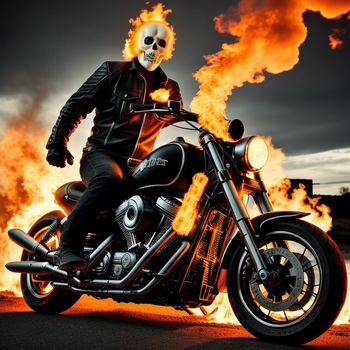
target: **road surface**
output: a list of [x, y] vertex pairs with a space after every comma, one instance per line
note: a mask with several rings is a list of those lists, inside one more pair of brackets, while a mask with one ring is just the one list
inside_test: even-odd
[[[21, 298], [14, 298], [7, 295], [0, 295], [0, 349], [35, 349], [85, 349], [164, 349], [168, 350], [177, 349], [267, 349], [272, 350], [297, 349], [298, 347], [276, 345], [259, 341], [252, 336], [242, 327], [238, 325], [218, 324], [208, 323], [203, 317], [189, 316], [184, 311], [177, 311], [172, 308], [130, 304], [118, 304], [110, 300], [97, 300], [86, 296], [82, 297], [74, 307], [60, 315], [42, 315], [32, 312]], [[350, 325], [334, 326], [319, 338], [303, 347], [314, 349], [350, 349]]]

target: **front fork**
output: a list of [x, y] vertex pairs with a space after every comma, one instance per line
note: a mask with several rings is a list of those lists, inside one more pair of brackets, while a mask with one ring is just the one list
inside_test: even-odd
[[[234, 218], [238, 228], [242, 235], [243, 240], [251, 257], [253, 265], [258, 273], [260, 280], [265, 281], [269, 276], [269, 271], [268, 271], [264, 260], [258, 248], [255, 243], [253, 238], [255, 234], [255, 231], [253, 227], [248, 213], [246, 209], [242, 204], [236, 188], [233, 182], [230, 174], [225, 167], [223, 162], [217, 149], [215, 139], [209, 134], [203, 131], [202, 135], [201, 142], [205, 149], [207, 149], [217, 173], [217, 177], [221, 184], [228, 202], [233, 213]], [[271, 206], [269, 209], [269, 201], [262, 200], [262, 205], [266, 206], [263, 209], [270, 212]]]

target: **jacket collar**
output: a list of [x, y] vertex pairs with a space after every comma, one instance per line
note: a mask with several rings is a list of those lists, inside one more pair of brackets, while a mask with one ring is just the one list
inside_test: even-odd
[[[164, 71], [162, 70], [160, 66], [158, 66], [154, 71], [159, 78], [160, 80], [160, 84], [164, 85], [168, 82], [168, 78]], [[141, 69], [142, 68], [143, 68], [140, 64], [137, 59], [137, 57], [136, 57], [131, 61], [130, 70], [135, 70], [142, 74]]]

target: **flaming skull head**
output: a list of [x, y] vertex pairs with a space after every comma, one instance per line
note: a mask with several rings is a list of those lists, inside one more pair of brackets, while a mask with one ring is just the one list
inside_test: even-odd
[[156, 22], [147, 23], [140, 28], [139, 38], [138, 43], [138, 47], [140, 52], [137, 56], [140, 63], [143, 67], [150, 71], [155, 70], [160, 64], [163, 59], [167, 59], [171, 54], [173, 43], [171, 32], [170, 28], [161, 23]]
[[159, 66], [163, 59], [166, 60], [171, 59], [173, 50], [174, 50], [175, 34], [172, 26], [167, 23], [166, 17], [172, 10], [164, 10], [162, 4], [155, 5], [151, 11], [143, 10], [138, 18], [129, 20], [134, 28], [129, 31], [129, 37], [126, 41], [123, 54], [126, 59], [132, 59], [136, 56], [141, 65], [149, 71], [153, 71]]

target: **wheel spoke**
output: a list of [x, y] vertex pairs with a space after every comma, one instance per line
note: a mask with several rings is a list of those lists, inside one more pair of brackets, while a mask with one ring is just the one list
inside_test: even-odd
[[302, 263], [302, 262], [304, 258], [305, 253], [307, 249], [306, 247], [305, 247], [302, 254], [298, 257], [300, 258], [298, 258], [301, 263]]
[[305, 313], [306, 313], [306, 312], [301, 304], [299, 300], [296, 301], [296, 302], [301, 310]]
[[319, 265], [316, 263], [315, 264], [311, 266], [306, 269], [303, 269], [304, 273], [305, 272]]
[[312, 288], [313, 287], [318, 287], [321, 285], [319, 284], [309, 284], [306, 282], [303, 283], [308, 287]]
[[304, 290], [299, 294], [303, 295], [307, 295], [307, 294], [311, 295], [316, 298], [318, 295], [319, 294], [311, 291], [307, 291], [309, 290], [305, 291]]
[[[274, 325], [279, 325], [288, 324], [301, 321], [312, 311], [315, 306], [322, 287], [322, 281], [321, 277], [322, 271], [317, 252], [305, 237], [300, 238], [297, 233], [285, 231], [276, 231], [266, 237], [259, 249], [263, 255], [270, 269], [276, 272], [279, 276], [279, 280], [272, 281], [264, 288], [264, 284], [252, 277], [253, 269], [248, 269], [247, 272], [248, 279], [240, 281], [248, 286], [249, 281], [252, 283], [250, 288], [244, 288], [250, 294], [242, 297], [249, 298], [250, 302], [246, 304], [254, 316]], [[240, 265], [240, 270], [244, 265], [244, 259]]]

